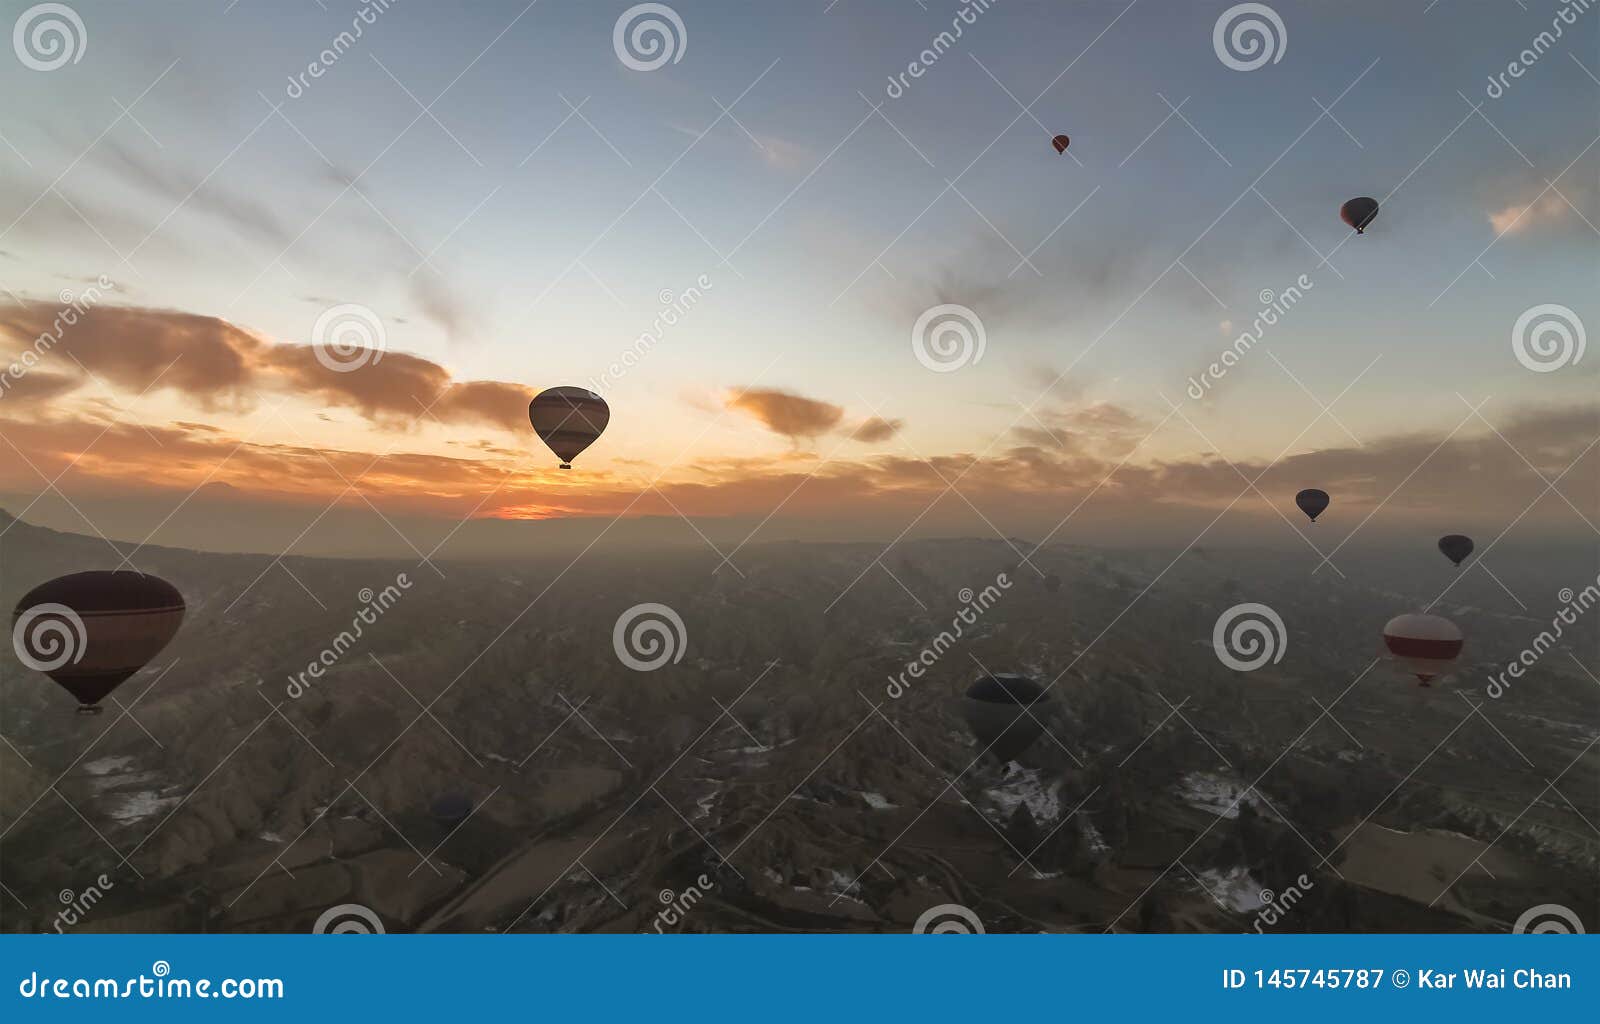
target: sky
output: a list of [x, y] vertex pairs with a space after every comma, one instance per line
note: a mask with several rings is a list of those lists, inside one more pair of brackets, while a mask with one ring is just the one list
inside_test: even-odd
[[[1583, 326], [1599, 324], [1600, 11], [1555, 3], [1376, 3], [1235, 5], [1147, 0], [1072, 3], [806, 2], [645, 5], [224, 0], [136, 5], [79, 1], [68, 6], [7, 3], [15, 51], [0, 58], [0, 350], [13, 365], [0, 394], [0, 496], [13, 516], [139, 541], [172, 510], [224, 501], [298, 524], [332, 507], [438, 520], [661, 516], [824, 521], [848, 539], [933, 530], [1181, 542], [1225, 508], [1288, 537], [1295, 491], [1322, 485], [1354, 528], [1464, 527], [1589, 537], [1597, 518], [1597, 353], [1573, 359]], [[556, 385], [590, 386], [612, 407], [609, 428], [568, 472], [527, 427], [527, 399]], [[927, 312], [954, 306], [972, 344], [942, 350]], [[1341, 202], [1365, 194], [1383, 206], [1364, 236], [1338, 218]], [[238, 517], [237, 550], [267, 550], [279, 542]], [[353, 323], [368, 349], [316, 347]]]

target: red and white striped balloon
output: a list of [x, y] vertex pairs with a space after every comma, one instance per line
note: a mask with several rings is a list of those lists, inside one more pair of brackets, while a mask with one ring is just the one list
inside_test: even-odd
[[1439, 616], [1424, 614], [1402, 614], [1391, 619], [1384, 627], [1383, 638], [1388, 652], [1418, 678], [1421, 685], [1428, 686], [1433, 678], [1449, 671], [1463, 648], [1464, 640], [1461, 630], [1451, 621]]

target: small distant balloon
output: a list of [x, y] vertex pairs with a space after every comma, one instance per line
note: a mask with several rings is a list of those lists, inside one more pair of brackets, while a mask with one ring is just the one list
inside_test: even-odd
[[1326, 491], [1314, 488], [1308, 488], [1298, 492], [1295, 497], [1295, 501], [1300, 510], [1313, 522], [1330, 505], [1330, 497]]
[[1474, 543], [1471, 538], [1464, 535], [1451, 534], [1440, 538], [1437, 543], [1440, 551], [1458, 567], [1474, 551]]
[[1362, 234], [1379, 212], [1379, 203], [1371, 197], [1356, 197], [1345, 202], [1340, 209], [1340, 217], [1346, 224], [1355, 229], [1358, 234]]
[[1017, 674], [984, 675], [969, 687], [962, 701], [963, 716], [977, 741], [1003, 764], [1014, 760], [1031, 746], [1044, 731], [1037, 705], [1048, 703], [1048, 697], [1042, 688], [1025, 676]]
[[572, 461], [598, 439], [609, 422], [609, 406], [599, 395], [580, 387], [562, 386], [545, 390], [536, 396], [529, 404], [529, 419], [536, 433], [560, 460], [560, 469], [570, 469]]
[[1059, 154], [1064, 154], [1070, 144], [1070, 137], [1064, 134], [1057, 134], [1052, 140], [1052, 144], [1055, 150]]
[[100, 713], [100, 701], [152, 660], [177, 634], [187, 607], [179, 591], [163, 579], [133, 571], [87, 571], [60, 577], [36, 586], [20, 599], [14, 610], [13, 643], [20, 660], [30, 668], [44, 673], [78, 700], [80, 713]]
[[1412, 613], [1394, 617], [1384, 626], [1383, 639], [1388, 652], [1423, 686], [1430, 686], [1432, 679], [1450, 670], [1464, 645], [1463, 633], [1453, 622], [1440, 616]]

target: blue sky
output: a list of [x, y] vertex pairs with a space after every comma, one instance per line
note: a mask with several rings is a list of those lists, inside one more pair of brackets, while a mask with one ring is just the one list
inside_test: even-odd
[[[287, 83], [350, 25], [356, 2], [74, 3], [88, 35], [81, 61], [44, 74], [2, 61], [0, 224], [8, 287], [19, 300], [54, 296], [66, 280], [110, 276], [121, 303], [213, 316], [279, 342], [306, 344], [318, 314], [333, 303], [362, 303], [384, 320], [389, 347], [445, 366], [457, 380], [501, 380], [535, 388], [594, 379], [650, 325], [662, 301], [707, 276], [707, 297], [633, 370], [606, 388], [614, 421], [590, 463], [598, 469], [699, 458], [751, 460], [871, 454], [833, 436], [791, 437], [723, 406], [729, 388], [771, 387], [842, 407], [845, 426], [876, 414], [905, 424], [888, 447], [909, 458], [1005, 450], [1018, 426], [1062, 424], [1091, 407], [1113, 407], [1149, 429], [1258, 311], [1261, 293], [1310, 277], [1307, 296], [1221, 386], [1133, 455], [1136, 461], [1193, 459], [1214, 446], [1238, 460], [1452, 429], [1487, 395], [1486, 413], [1593, 402], [1595, 355], [1559, 373], [1532, 374], [1513, 358], [1509, 332], [1523, 309], [1558, 302], [1596, 324], [1596, 148], [1597, 13], [1589, 11], [1498, 100], [1485, 96], [1485, 83], [1550, 23], [1558, 4], [1271, 4], [1285, 27], [1280, 59], [1247, 73], [1225, 67], [1211, 39], [1225, 3], [994, 3], [897, 99], [884, 90], [963, 7], [941, 2], [674, 3], [685, 29], [680, 60], [653, 71], [629, 70], [612, 50], [613, 27], [628, 4], [559, 2], [434, 5], [398, 0], [295, 99]], [[928, 373], [913, 359], [908, 336], [919, 311], [941, 301], [971, 306], [987, 328], [983, 362], [950, 374]], [[296, 440], [345, 447], [363, 417], [294, 406]], [[1388, 199], [1371, 232], [1353, 239], [1336, 210], [1355, 194]], [[186, 396], [158, 389], [128, 407], [171, 420]], [[1543, 196], [1543, 202], [1498, 241], [1494, 216]], [[249, 419], [240, 409], [208, 409], [210, 423], [241, 432]], [[1367, 368], [1330, 416], [1295, 434]], [[1053, 132], [1071, 134], [1070, 158], [1050, 149]], [[440, 452], [444, 433], [414, 443]]]

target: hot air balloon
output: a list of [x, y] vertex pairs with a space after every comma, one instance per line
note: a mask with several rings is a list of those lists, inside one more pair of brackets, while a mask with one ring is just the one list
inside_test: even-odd
[[529, 419], [536, 433], [560, 460], [560, 469], [570, 469], [572, 460], [589, 447], [603, 432], [609, 421], [609, 406], [599, 395], [581, 387], [562, 386], [544, 390], [529, 403]]
[[1064, 134], [1060, 134], [1053, 137], [1052, 144], [1058, 154], [1064, 154], [1070, 144], [1070, 137]]
[[1460, 629], [1448, 619], [1428, 614], [1402, 614], [1391, 619], [1384, 627], [1383, 637], [1386, 648], [1423, 686], [1429, 686], [1433, 678], [1449, 670], [1462, 649], [1464, 641]]
[[1379, 211], [1379, 203], [1371, 197], [1356, 197], [1345, 202], [1340, 209], [1340, 217], [1346, 224], [1355, 229], [1358, 234], [1363, 234]]
[[465, 821], [473, 812], [473, 804], [470, 799], [460, 793], [450, 793], [437, 798], [430, 807], [430, 815], [437, 823], [448, 826], [455, 826]]
[[1440, 551], [1458, 567], [1471, 553], [1474, 549], [1474, 543], [1470, 537], [1452, 534], [1440, 538], [1437, 543]]
[[1036, 706], [1049, 701], [1043, 689], [1027, 677], [1017, 674], [984, 675], [969, 687], [962, 701], [962, 713], [975, 738], [1003, 764], [1016, 759], [1042, 734], [1041, 710]]
[[1295, 497], [1296, 504], [1310, 519], [1314, 523], [1319, 515], [1327, 508], [1330, 502], [1330, 498], [1326, 491], [1314, 488], [1308, 488], [1298, 492]]
[[79, 700], [79, 713], [100, 713], [99, 702], [151, 660], [178, 633], [186, 608], [180, 592], [165, 580], [133, 571], [91, 571], [62, 576], [35, 587], [20, 600], [14, 611], [13, 643], [20, 659], [29, 667], [43, 672]]

